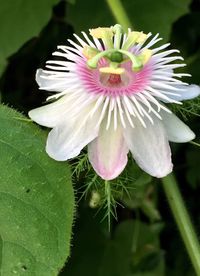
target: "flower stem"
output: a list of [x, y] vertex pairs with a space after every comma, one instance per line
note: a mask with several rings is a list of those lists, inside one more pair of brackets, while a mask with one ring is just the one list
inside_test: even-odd
[[123, 26], [125, 30], [132, 27], [131, 21], [130, 21], [122, 4], [120, 0], [106, 0], [107, 3], [112, 13], [115, 18], [117, 23], [121, 24]]
[[182, 197], [180, 192], [175, 178], [173, 174], [171, 174], [162, 179], [162, 180], [165, 192], [170, 206], [181, 235], [186, 247], [192, 263], [197, 275], [200, 276], [200, 245], [190, 218]]

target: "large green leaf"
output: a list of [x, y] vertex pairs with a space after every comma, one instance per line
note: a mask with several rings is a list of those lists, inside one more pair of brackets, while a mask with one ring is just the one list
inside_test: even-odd
[[[152, 1], [148, 0], [123, 0], [122, 2], [132, 22], [135, 29], [142, 30], [146, 32], [150, 32], [155, 33], [159, 32], [165, 39], [168, 39], [169, 37], [172, 25], [177, 19], [183, 15], [188, 12], [188, 7], [191, 1], [192, 0], [156, 0]], [[75, 27], [76, 31], [80, 31], [89, 29], [89, 28], [102, 26], [111, 25], [115, 22], [110, 12], [108, 7], [106, 5], [106, 1], [81, 0], [77, 0], [75, 5], [70, 5], [69, 10], [68, 16], [70, 21]]]
[[[7, 0], [5, 1], [1, 1], [0, 8], [0, 33], [1, 37], [0, 50], [0, 64], [5, 63], [5, 59], [15, 52], [27, 41], [38, 34], [41, 30], [47, 23], [50, 18], [52, 12], [52, 8], [59, 0], [39, 0], [41, 1], [33, 0]], [[2, 72], [2, 67], [0, 69]]]
[[105, 2], [105, 1], [82, 0], [76, 0], [76, 4], [69, 4], [68, 11], [67, 19], [74, 27], [76, 32], [85, 31], [86, 31], [91, 28], [99, 27], [103, 26], [107, 26], [115, 24], [115, 21], [112, 16]]
[[48, 157], [44, 150], [46, 137], [42, 131], [32, 123], [26, 121], [25, 117], [13, 110], [5, 106], [1, 106], [0, 109], [0, 175], [0, 266], [1, 276], [21, 275], [40, 276], [50, 276], [57, 275], [69, 255], [71, 234], [74, 206], [74, 198], [69, 168], [66, 163], [60, 163], [53, 160]]
[[192, 0], [153, 0], [155, 1], [147, 0], [134, 0], [132, 1], [124, 0], [125, 7], [133, 23], [133, 26], [137, 29], [142, 30], [146, 32], [159, 33], [165, 40], [168, 39], [171, 31], [172, 24], [183, 15], [189, 11], [189, 5]]

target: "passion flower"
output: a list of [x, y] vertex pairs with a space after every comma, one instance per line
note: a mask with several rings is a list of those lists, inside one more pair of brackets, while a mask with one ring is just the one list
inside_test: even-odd
[[168, 49], [169, 43], [155, 48], [156, 43], [162, 39], [157, 35], [152, 37], [151, 33], [146, 34], [129, 30], [125, 34], [119, 24], [109, 28], [90, 29], [90, 37], [82, 31], [83, 39], [74, 34], [77, 42], [68, 40], [71, 46], [58, 46], [58, 50], [52, 54], [63, 59], [47, 61], [45, 70], [39, 69], [36, 75], [36, 79], [40, 89], [54, 92], [48, 99], [54, 100], [54, 102], [32, 110], [29, 113], [30, 118], [39, 124], [53, 129], [49, 133], [46, 146], [46, 150], [50, 157], [61, 162], [77, 156], [84, 147], [88, 144], [88, 153], [89, 159], [96, 173], [106, 180], [114, 179], [123, 171], [127, 162], [127, 155], [130, 150], [137, 164], [145, 171], [154, 177], [164, 177], [172, 171], [171, 152], [169, 142], [187, 142], [195, 138], [195, 134], [180, 119], [173, 114], [165, 104], [170, 103], [181, 104], [182, 100], [193, 98], [200, 94], [199, 86], [186, 84], [180, 79], [189, 74], [177, 73], [173, 70], [186, 65], [179, 62], [183, 60], [178, 50]]

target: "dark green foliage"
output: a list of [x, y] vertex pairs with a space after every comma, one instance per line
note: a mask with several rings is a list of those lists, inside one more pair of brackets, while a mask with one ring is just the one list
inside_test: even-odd
[[[110, 181], [108, 185], [97, 176], [89, 164], [85, 152], [78, 158], [68, 164], [51, 160], [44, 151], [46, 132], [35, 126], [22, 115], [2, 105], [0, 111], [0, 266], [1, 276], [23, 275], [38, 276], [48, 275], [77, 276], [81, 275], [94, 276], [195, 276], [189, 260], [180, 238], [162, 190], [161, 183], [140, 170], [129, 155], [129, 165], [117, 180]], [[74, 31], [85, 31], [89, 28], [116, 24], [105, 1], [81, 0], [14, 0], [2, 0], [0, 6], [0, 73], [1, 71], [0, 88], [2, 102], [25, 113], [32, 108], [43, 103], [49, 92], [38, 91], [35, 81], [35, 72], [37, 68], [42, 67], [57, 45], [67, 44], [67, 38], [71, 38]], [[171, 47], [180, 49], [188, 65], [182, 72], [192, 73], [192, 77], [184, 80], [195, 84], [200, 84], [200, 2], [196, 0], [131, 0], [121, 0], [135, 29], [155, 34], [159, 32], [165, 41], [171, 41]], [[175, 172], [188, 208], [200, 234], [199, 196], [200, 192], [200, 176], [199, 172], [200, 156], [200, 146], [193, 144], [172, 144]], [[188, 101], [181, 106], [169, 106], [172, 110], [188, 124], [196, 133], [196, 143], [200, 142], [199, 118], [200, 114], [200, 98]], [[70, 164], [78, 206], [73, 236], [71, 231], [74, 208], [74, 199], [71, 181]], [[71, 256], [63, 269], [64, 264], [70, 254], [70, 243], [72, 243]], [[110, 233], [108, 229], [108, 221], [110, 225]]]

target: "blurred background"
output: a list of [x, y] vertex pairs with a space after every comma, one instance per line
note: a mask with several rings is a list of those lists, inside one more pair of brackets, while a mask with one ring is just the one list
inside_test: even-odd
[[[72, 244], [72, 252], [68, 263], [59, 275], [77, 276], [81, 275], [94, 276], [162, 276], [166, 275], [177, 276], [195, 276], [171, 213], [160, 182], [144, 175], [135, 167], [135, 183], [128, 183], [134, 187], [130, 194], [131, 198], [123, 196], [117, 208], [117, 221], [113, 219], [111, 230], [108, 234], [106, 222], [102, 221], [101, 209], [97, 215], [97, 209], [89, 207], [92, 195], [78, 204], [74, 226]], [[86, 32], [90, 28], [112, 25], [116, 23], [105, 1], [83, 0], [70, 0], [66, 1], [52, 0], [26, 0], [22, 1], [0, 0], [0, 82], [1, 102], [25, 114], [31, 109], [44, 103], [48, 92], [39, 91], [35, 79], [36, 68], [44, 67], [45, 61], [51, 58], [51, 53], [55, 50], [57, 45], [67, 45], [67, 38], [72, 38], [74, 31], [79, 35], [82, 30]], [[124, 0], [123, 3], [135, 30], [160, 34], [164, 42], [171, 41], [171, 47], [179, 49], [188, 66], [181, 71], [192, 74], [192, 78], [187, 78], [186, 82], [200, 84], [200, 0]], [[198, 233], [200, 234], [200, 206], [199, 202], [200, 188], [200, 148], [191, 144], [172, 144], [175, 171], [182, 194]], [[200, 126], [199, 121], [200, 99], [191, 102], [187, 102], [177, 111], [179, 116], [193, 129], [197, 136], [196, 142], [200, 143]], [[74, 181], [74, 186], [77, 190], [86, 183], [87, 179], [84, 174]], [[77, 201], [81, 195], [77, 191]]]

